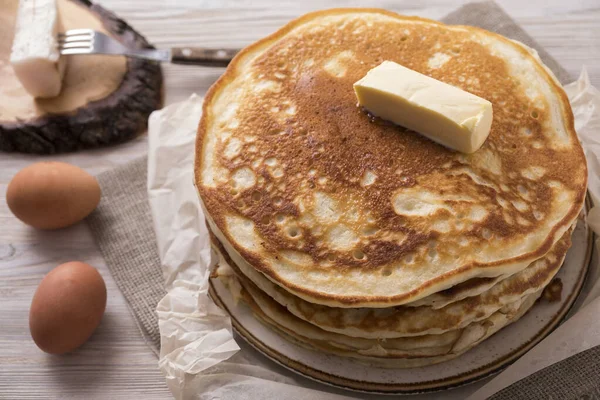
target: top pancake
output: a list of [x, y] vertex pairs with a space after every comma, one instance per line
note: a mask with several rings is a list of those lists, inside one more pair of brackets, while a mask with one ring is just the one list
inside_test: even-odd
[[[244, 259], [278, 285], [309, 302], [338, 307], [385, 307], [414, 301], [474, 277], [491, 277], [517, 272], [545, 254], [574, 221], [583, 204], [587, 182], [586, 161], [574, 130], [571, 109], [563, 90], [533, 52], [517, 43], [478, 28], [457, 26], [370, 9], [341, 9], [311, 13], [292, 22], [277, 32], [242, 51], [207, 94], [197, 139], [195, 173], [196, 184], [212, 230]], [[481, 149], [470, 156], [454, 152], [406, 129], [370, 121], [357, 107], [352, 84], [384, 60], [391, 60], [492, 101], [495, 114], [490, 135]]]

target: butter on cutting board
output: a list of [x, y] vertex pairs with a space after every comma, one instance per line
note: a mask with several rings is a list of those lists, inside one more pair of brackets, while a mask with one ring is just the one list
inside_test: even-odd
[[57, 7], [56, 0], [20, 0], [10, 61], [12, 67], [17, 77], [26, 91], [35, 97], [55, 97], [60, 93], [64, 68], [64, 60], [61, 60], [56, 37], [58, 31], [62, 28]]
[[492, 121], [492, 105], [489, 101], [450, 85], [402, 66], [390, 61], [385, 61], [378, 66], [372, 69], [361, 79], [353, 85], [359, 104], [375, 116], [415, 131], [447, 147], [466, 153], [473, 153], [482, 146], [489, 134]]

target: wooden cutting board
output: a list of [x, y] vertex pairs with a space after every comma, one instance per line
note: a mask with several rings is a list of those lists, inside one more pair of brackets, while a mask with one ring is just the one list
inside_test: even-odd
[[[25, 91], [16, 77], [9, 62], [18, 5], [18, 0], [5, 0], [0, 15], [0, 151], [49, 154], [103, 146], [124, 142], [146, 131], [149, 113], [162, 106], [162, 73], [159, 63], [116, 56], [95, 55], [91, 56], [66, 56], [66, 70], [60, 95], [50, 99], [35, 99]], [[86, 0], [58, 0], [59, 11], [65, 30], [85, 28], [103, 31], [131, 48], [147, 48], [151, 45], [128, 24], [109, 11]]]

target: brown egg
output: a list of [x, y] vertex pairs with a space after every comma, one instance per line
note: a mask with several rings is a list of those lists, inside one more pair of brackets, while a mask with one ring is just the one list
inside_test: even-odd
[[95, 178], [80, 168], [66, 163], [58, 162], [39, 162], [24, 168], [15, 175], [9, 184], [6, 195], [7, 204], [15, 216], [23, 222], [38, 229], [55, 229], [67, 227], [80, 221], [92, 212], [99, 203], [101, 193], [99, 185]]
[[75, 261], [62, 264], [54, 269], [44, 277], [37, 289], [33, 298], [30, 310], [29, 319], [30, 332], [35, 343], [43, 351], [53, 354], [61, 354], [69, 352], [77, 348], [87, 341], [99, 324], [105, 310], [107, 295], [104, 280], [96, 269], [85, 263]]

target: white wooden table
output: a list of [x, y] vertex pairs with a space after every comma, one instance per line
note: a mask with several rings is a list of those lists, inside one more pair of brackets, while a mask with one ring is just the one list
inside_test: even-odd
[[[4, 199], [8, 182], [17, 171], [32, 162], [50, 159], [73, 163], [95, 174], [131, 160], [146, 152], [146, 138], [142, 137], [132, 142], [109, 149], [50, 157], [0, 154], [0, 399], [54, 398], [67, 399], [161, 399], [171, 397], [157, 366], [157, 359], [143, 341], [124, 301], [101, 257], [86, 226], [82, 224], [58, 232], [37, 232], [23, 225], [11, 215]], [[329, 2], [318, 0], [239, 0], [100, 0], [99, 3], [120, 15], [157, 46], [183, 45], [241, 47], [273, 31], [290, 19], [308, 11], [324, 7], [359, 6], [379, 6], [410, 15], [417, 15], [437, 19], [455, 9], [465, 1], [458, 0], [406, 0], [354, 1], [333, 0]], [[109, 294], [107, 310], [101, 325], [90, 341], [75, 353], [64, 356], [49, 356], [37, 349], [30, 337], [28, 327], [28, 311], [33, 294], [41, 278], [58, 264], [78, 259], [97, 267], [106, 281]], [[500, 4], [575, 77], [585, 64], [593, 83], [600, 88], [600, 0], [543, 1], [501, 0]], [[194, 92], [203, 94], [221, 73], [221, 69], [173, 66], [165, 66], [167, 104], [184, 99]]]

